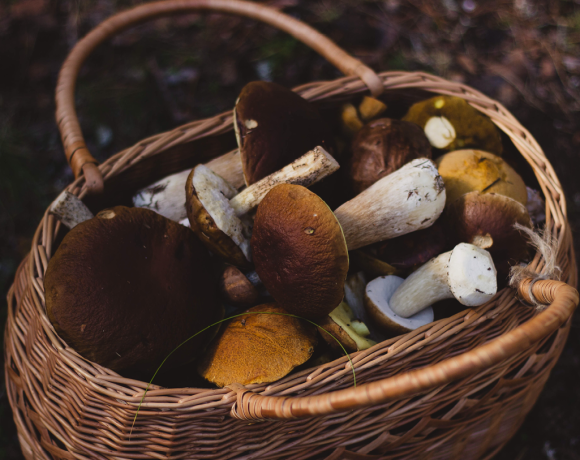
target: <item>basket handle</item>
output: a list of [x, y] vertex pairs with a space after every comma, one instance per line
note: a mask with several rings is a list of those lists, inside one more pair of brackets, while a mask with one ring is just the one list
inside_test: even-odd
[[539, 303], [552, 305], [535, 317], [506, 334], [468, 352], [430, 366], [352, 388], [314, 396], [300, 397], [282, 397], [264, 396], [253, 392], [238, 383], [227, 386], [237, 393], [237, 401], [232, 407], [231, 416], [240, 420], [255, 421], [267, 419], [289, 419], [301, 417], [326, 415], [343, 411], [349, 411], [387, 402], [387, 401], [426, 392], [434, 388], [474, 374], [498, 363], [530, 347], [530, 345], [558, 329], [572, 314], [579, 302], [578, 292], [572, 287], [560, 281], [544, 280], [534, 281], [528, 278], [519, 283], [518, 293], [524, 300], [531, 303], [531, 294]]
[[103, 189], [103, 178], [96, 161], [87, 149], [79, 124], [74, 103], [74, 95], [76, 79], [81, 66], [85, 60], [100, 43], [132, 26], [152, 19], [177, 13], [200, 11], [212, 11], [239, 15], [264, 22], [288, 33], [316, 51], [346, 75], [359, 77], [369, 88], [373, 95], [379, 95], [383, 90], [382, 81], [375, 72], [347, 53], [325, 36], [303, 23], [274, 9], [255, 3], [238, 0], [170, 0], [145, 4], [115, 15], [104, 21], [76, 44], [69, 54], [60, 71], [56, 91], [56, 117], [65, 151], [66, 158], [73, 171], [75, 178], [84, 173], [88, 193], [100, 193]]

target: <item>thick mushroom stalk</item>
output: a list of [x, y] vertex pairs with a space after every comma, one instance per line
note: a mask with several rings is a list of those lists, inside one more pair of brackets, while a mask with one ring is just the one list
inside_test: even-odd
[[335, 214], [343, 229], [348, 248], [352, 250], [380, 241], [396, 237], [431, 226], [444, 210], [446, 196], [443, 181], [432, 160], [421, 158], [412, 161], [396, 171], [382, 178], [351, 200], [345, 203], [335, 210]]
[[497, 291], [497, 273], [490, 254], [485, 250], [471, 244], [461, 243], [452, 250], [432, 259], [410, 275], [393, 294], [389, 301], [390, 309], [401, 317], [409, 317], [438, 301], [448, 298], [455, 298], [462, 304], [468, 306], [478, 306], [490, 300]]
[[81, 223], [94, 217], [93, 213], [89, 209], [80, 199], [71, 193], [65, 190], [59, 195], [51, 205], [49, 209], [50, 213], [58, 217], [61, 222], [67, 227], [71, 229]]
[[[184, 192], [186, 182], [191, 170], [191, 168], [186, 170], [170, 175], [138, 191], [132, 198], [134, 206], [150, 209], [170, 219], [188, 226]], [[230, 183], [236, 188], [243, 186], [244, 184], [241, 161], [239, 151], [235, 150], [216, 158], [205, 164], [210, 169]]]
[[221, 177], [202, 164], [193, 169], [186, 184], [186, 208], [191, 228], [209, 248], [214, 253], [219, 255], [226, 261], [238, 267], [248, 266], [251, 260], [249, 237], [251, 232], [251, 222], [247, 216], [248, 212], [258, 205], [269, 191], [278, 184], [287, 183], [309, 186], [339, 169], [337, 161], [321, 147], [316, 147], [286, 167], [254, 183], [236, 195], [236, 189]]

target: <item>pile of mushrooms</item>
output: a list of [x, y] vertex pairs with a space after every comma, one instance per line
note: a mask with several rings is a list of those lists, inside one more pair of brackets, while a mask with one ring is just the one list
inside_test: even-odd
[[[402, 120], [390, 118], [386, 102], [365, 96], [358, 104], [345, 104], [337, 118], [344, 132], [337, 135], [314, 105], [279, 85], [254, 81], [242, 90], [234, 108], [234, 125], [238, 150], [159, 181], [135, 193], [134, 207], [103, 210], [95, 218], [79, 201], [66, 194], [54, 203], [51, 211], [71, 228], [49, 265], [45, 279], [48, 318], [62, 338], [86, 358], [121, 372], [150, 371], [185, 338], [223, 317], [224, 311], [241, 315], [198, 337], [173, 357], [175, 363], [187, 363], [198, 357], [197, 370], [206, 380], [220, 387], [236, 382], [244, 384], [273, 382], [300, 366], [344, 348], [350, 352], [367, 349], [383, 340], [433, 322], [435, 304], [444, 299], [455, 299], [459, 305], [474, 307], [492, 300], [512, 264], [527, 258], [527, 241], [514, 227], [514, 223], [533, 228], [527, 206], [530, 190], [502, 157], [501, 136], [491, 121], [460, 99], [441, 95], [412, 106]], [[69, 300], [88, 299], [80, 307]], [[80, 275], [80, 281], [72, 286], [69, 280]], [[534, 217], [542, 211], [536, 201]]]

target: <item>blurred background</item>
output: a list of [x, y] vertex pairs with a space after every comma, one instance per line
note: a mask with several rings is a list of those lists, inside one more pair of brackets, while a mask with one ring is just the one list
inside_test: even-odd
[[[580, 0], [276, 0], [265, 2], [310, 24], [377, 71], [391, 70], [426, 71], [469, 85], [500, 101], [533, 133], [554, 166], [566, 192], [569, 220], [574, 230], [580, 225], [580, 37]], [[270, 80], [289, 87], [312, 81], [334, 79], [342, 75], [314, 52], [287, 35], [251, 21], [225, 16], [181, 15], [134, 28], [97, 49], [82, 70], [77, 87], [77, 110], [90, 152], [100, 161], [148, 136], [230, 109], [244, 84], [255, 79]], [[17, 266], [29, 250], [31, 238], [47, 206], [73, 177], [64, 158], [54, 118], [54, 90], [60, 66], [75, 42], [107, 17], [142, 0], [1, 0], [0, 5], [0, 222], [0, 323], [3, 331], [7, 310], [5, 299]], [[517, 434], [496, 459], [580, 460], [580, 394], [577, 383], [580, 378], [580, 321], [576, 314], [567, 345], [538, 402]], [[22, 459], [3, 380], [0, 384], [0, 459]]]

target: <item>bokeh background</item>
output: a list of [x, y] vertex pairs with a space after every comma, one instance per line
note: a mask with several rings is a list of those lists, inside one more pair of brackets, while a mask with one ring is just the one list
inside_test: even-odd
[[[309, 23], [377, 71], [390, 70], [427, 71], [474, 87], [503, 103], [532, 132], [554, 166], [566, 192], [569, 220], [574, 230], [580, 225], [580, 114], [580, 0], [275, 0], [264, 2]], [[296, 40], [271, 28], [247, 20], [217, 15], [182, 15], [134, 28], [99, 48], [82, 69], [77, 88], [77, 108], [90, 151], [100, 161], [144, 138], [192, 120], [204, 118], [231, 108], [242, 86], [251, 80], [266, 79], [291, 87], [305, 82], [338, 78], [340, 74], [328, 63]], [[142, 1], [132, 0], [0, 0], [0, 236], [0, 325], [3, 331], [6, 314], [5, 296], [19, 262], [29, 250], [31, 237], [47, 206], [72, 177], [64, 157], [54, 119], [53, 95], [59, 67], [75, 42], [106, 17]], [[521, 429], [496, 458], [503, 460], [541, 459], [580, 460], [580, 320], [576, 314], [567, 345], [540, 398]], [[0, 459], [22, 459], [3, 381], [0, 385]], [[576, 232], [576, 251], [580, 236]]]

